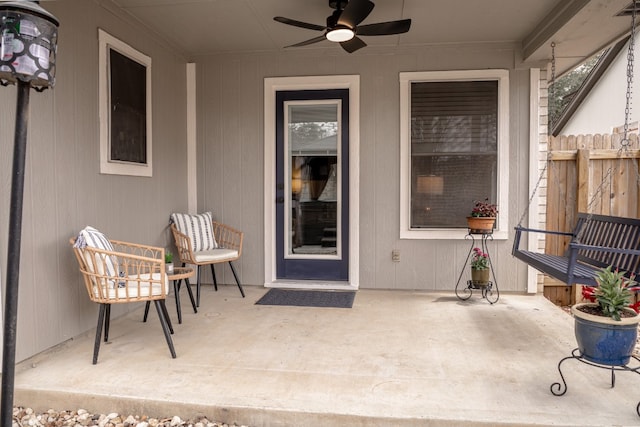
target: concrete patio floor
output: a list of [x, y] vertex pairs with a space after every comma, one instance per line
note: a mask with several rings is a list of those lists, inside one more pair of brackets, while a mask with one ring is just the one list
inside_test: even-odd
[[263, 306], [253, 305], [266, 291], [263, 287], [245, 286], [247, 297], [243, 300], [235, 286], [223, 286], [217, 293], [206, 285], [198, 314], [193, 314], [184, 288], [182, 293], [183, 323], [178, 325], [173, 296], [166, 303], [174, 325], [177, 358], [172, 360], [154, 310], [147, 323], [141, 323], [143, 308], [111, 322], [110, 342], [101, 346], [98, 365], [91, 365], [94, 330], [17, 365], [14, 403], [37, 410], [82, 408], [94, 412], [162, 416], [179, 415], [184, 419], [203, 414], [212, 420], [255, 426], [404, 426], [525, 425], [582, 426], [640, 425], [636, 409], [640, 396], [640, 378], [630, 372], [617, 373], [615, 389], [610, 387], [610, 372], [570, 360], [562, 365], [569, 391], [559, 398], [550, 394], [550, 384], [560, 380], [556, 364], [575, 347], [572, 318], [541, 296], [503, 295], [494, 306], [476, 295], [463, 303], [452, 293], [359, 290], [352, 309]]

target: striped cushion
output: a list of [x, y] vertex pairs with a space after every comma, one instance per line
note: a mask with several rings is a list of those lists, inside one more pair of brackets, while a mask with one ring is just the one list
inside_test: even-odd
[[[88, 226], [81, 230], [75, 244], [76, 247], [83, 248], [87, 246], [94, 248], [113, 252], [114, 248], [108, 238], [98, 230], [90, 226]], [[118, 261], [116, 256], [110, 255], [102, 255], [104, 262], [94, 267], [91, 257], [87, 254], [85, 258], [87, 262], [87, 267], [91, 270], [95, 269], [98, 271], [92, 271], [101, 275], [105, 274], [103, 264], [106, 268], [106, 275], [113, 277], [118, 277]]]
[[194, 252], [205, 251], [219, 248], [213, 232], [212, 217], [212, 212], [204, 212], [206, 213], [196, 215], [176, 213], [170, 214], [170, 222], [174, 223], [179, 231], [187, 236], [191, 241], [192, 248]]

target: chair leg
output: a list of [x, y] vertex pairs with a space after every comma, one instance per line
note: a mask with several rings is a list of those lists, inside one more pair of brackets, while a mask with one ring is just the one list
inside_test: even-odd
[[186, 277], [185, 282], [190, 299], [194, 313], [197, 313], [197, 306], [195, 301], [194, 298], [191, 287], [190, 282], [188, 278], [187, 279]]
[[164, 315], [164, 311], [166, 311], [166, 306], [163, 310], [161, 302], [162, 304], [165, 300], [154, 300], [155, 305], [165, 337], [171, 353], [172, 358], [176, 358], [176, 355], [174, 347], [167, 323]]
[[147, 320], [148, 315], [150, 306], [150, 301], [147, 301], [145, 305], [145, 309], [143, 318], [143, 322], [146, 322]]
[[235, 269], [231, 261], [229, 261], [229, 264], [231, 268], [232, 272], [238, 287], [240, 291], [243, 298], [245, 297], [245, 294], [242, 287], [240, 283]]
[[179, 293], [182, 281], [183, 280], [174, 280], [173, 283], [174, 291], [176, 306], [177, 313], [179, 324], [182, 324], [181, 307]]
[[[165, 317], [167, 320], [168, 326], [171, 332], [172, 335], [174, 332], [170, 318], [166, 308], [166, 305], [163, 300], [162, 306], [163, 306]], [[147, 301], [145, 305], [145, 311], [143, 319], [143, 322], [146, 322], [150, 305], [150, 301]], [[176, 289], [175, 280], [174, 282], [174, 290]], [[181, 318], [179, 310], [178, 313], [179, 319]], [[179, 304], [179, 300], [177, 299], [177, 304]], [[178, 298], [177, 293], [176, 292], [176, 298]], [[181, 323], [181, 320], [178, 322]]]
[[106, 303], [105, 318], [104, 343], [108, 342], [109, 333], [110, 321], [110, 317], [111, 305]]
[[174, 334], [174, 332], [170, 318], [166, 307], [165, 300], [159, 300], [166, 321], [171, 334]]
[[214, 288], [216, 292], [218, 289], [217, 279], [216, 276], [214, 266], [214, 264], [211, 264], [211, 268], [214, 284]]
[[102, 330], [105, 318], [105, 313], [107, 304], [100, 304], [99, 308], [97, 328], [96, 329], [96, 334], [94, 346], [93, 359], [93, 365], [97, 364], [98, 356], [102, 334]]
[[198, 308], [200, 304], [201, 276], [201, 267], [202, 266], [198, 265], [197, 270], [197, 276], [196, 295], [196, 299], [197, 303], [196, 304]]

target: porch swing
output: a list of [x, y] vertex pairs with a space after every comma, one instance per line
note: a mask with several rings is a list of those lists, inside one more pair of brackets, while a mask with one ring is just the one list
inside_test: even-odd
[[[599, 269], [609, 266], [625, 272], [628, 277], [640, 275], [640, 219], [596, 214], [592, 213], [592, 205], [607, 183], [615, 174], [624, 158], [632, 158], [636, 175], [636, 186], [640, 181], [637, 159], [630, 155], [628, 132], [631, 94], [633, 74], [636, 10], [634, 1], [631, 30], [627, 60], [627, 82], [624, 133], [618, 152], [617, 164], [613, 170], [609, 168], [601, 183], [594, 193], [587, 207], [587, 212], [579, 212], [574, 229], [570, 232], [554, 231], [526, 228], [521, 225], [527, 213], [549, 164], [553, 161], [549, 156], [530, 197], [529, 204], [516, 227], [512, 255], [539, 271], [568, 285], [577, 284], [589, 286], [597, 286], [595, 275]], [[571, 238], [563, 255], [555, 255], [530, 251], [519, 248], [523, 233], [541, 233], [547, 235], [565, 236]], [[555, 83], [555, 44], [552, 42], [552, 84]]]

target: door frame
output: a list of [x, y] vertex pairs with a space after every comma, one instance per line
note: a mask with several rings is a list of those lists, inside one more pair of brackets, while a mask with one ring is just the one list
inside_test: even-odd
[[[359, 75], [337, 75], [333, 76], [282, 77], [264, 78], [264, 230], [265, 287], [278, 287], [322, 289], [358, 289], [359, 285], [359, 101]], [[276, 92], [298, 90], [322, 90], [325, 89], [349, 89], [349, 222], [349, 281], [289, 280], [277, 280], [276, 275], [276, 225], [275, 221], [276, 201]]]

